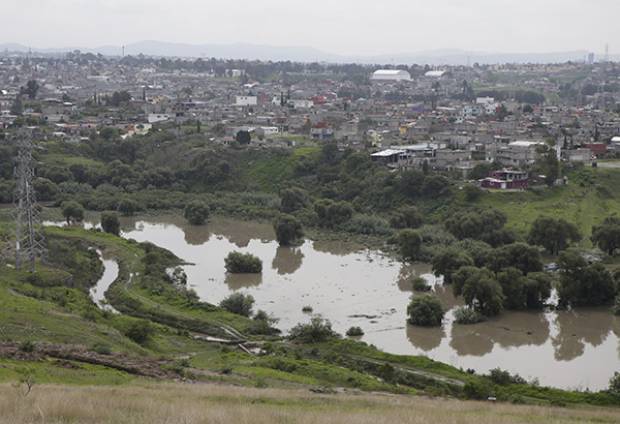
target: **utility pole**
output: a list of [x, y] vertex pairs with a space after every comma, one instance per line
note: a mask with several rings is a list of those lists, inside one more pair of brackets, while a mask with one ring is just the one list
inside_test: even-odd
[[29, 272], [34, 273], [36, 259], [42, 257], [45, 253], [45, 241], [41, 229], [40, 218], [33, 185], [34, 175], [34, 170], [32, 154], [33, 145], [31, 136], [26, 129], [17, 133], [17, 142], [18, 152], [15, 170], [16, 185], [15, 196], [15, 227], [16, 231], [15, 248], [15, 263], [16, 269], [20, 270], [25, 263], [29, 263]]

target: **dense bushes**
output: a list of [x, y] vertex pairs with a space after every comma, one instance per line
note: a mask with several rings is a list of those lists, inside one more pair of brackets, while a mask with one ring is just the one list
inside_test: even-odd
[[310, 204], [310, 200], [308, 194], [304, 190], [297, 188], [292, 188], [281, 191], [281, 201], [280, 210], [284, 213], [291, 213], [304, 208]]
[[485, 321], [486, 317], [475, 310], [469, 307], [458, 307], [454, 312], [455, 322], [459, 324], [474, 324]]
[[131, 321], [124, 331], [124, 334], [129, 338], [135, 342], [139, 344], [145, 344], [151, 337], [155, 330], [151, 323], [149, 321], [140, 319], [136, 319]]
[[289, 246], [300, 240], [304, 235], [301, 224], [299, 222], [294, 216], [282, 214], [275, 219], [274, 228], [276, 235], [276, 239], [281, 246]]
[[334, 202], [328, 199], [324, 199], [314, 203], [314, 209], [318, 217], [320, 226], [332, 228], [347, 222], [352, 218], [354, 212], [352, 206], [346, 202]]
[[423, 295], [414, 296], [407, 308], [407, 313], [409, 317], [409, 322], [414, 325], [425, 326], [440, 326], [444, 316], [443, 307], [437, 298], [428, 294]]
[[262, 273], [262, 261], [257, 257], [249, 253], [245, 254], [238, 252], [231, 252], [225, 259], [225, 267], [227, 272], [232, 273]]
[[220, 302], [220, 307], [232, 313], [248, 317], [252, 315], [252, 310], [255, 300], [251, 295], [245, 295], [241, 293], [234, 293], [229, 296]]
[[616, 287], [614, 281], [610, 272], [600, 263], [589, 264], [578, 251], [571, 250], [561, 253], [558, 263], [560, 270], [560, 284], [558, 290], [560, 306], [596, 306], [610, 304], [613, 302], [616, 292]]
[[120, 223], [117, 213], [105, 212], [101, 214], [100, 222], [101, 220], [101, 226], [104, 232], [116, 235], [118, 236], [120, 233]]
[[184, 211], [184, 216], [190, 224], [195, 225], [203, 225], [207, 220], [209, 216], [209, 208], [204, 202], [198, 201], [192, 201], [185, 206]]
[[311, 318], [310, 323], [306, 324], [298, 324], [290, 330], [289, 337], [292, 340], [304, 343], [317, 343], [325, 341], [339, 336], [332, 329], [330, 321], [326, 320], [319, 316], [315, 316]]
[[400, 231], [397, 235], [396, 240], [398, 247], [400, 253], [403, 258], [407, 260], [414, 260], [418, 258], [420, 251], [422, 243], [422, 239], [420, 235], [417, 231], [409, 229], [405, 229]]
[[594, 244], [609, 255], [613, 255], [618, 248], [620, 248], [620, 218], [616, 216], [612, 216], [606, 218], [601, 224], [593, 227], [591, 239], [592, 243]]

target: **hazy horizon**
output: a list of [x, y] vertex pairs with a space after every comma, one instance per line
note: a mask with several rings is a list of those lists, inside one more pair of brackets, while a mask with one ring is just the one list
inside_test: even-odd
[[72, 47], [95, 48], [108, 45], [125, 45], [146, 40], [190, 44], [251, 44], [293, 47], [309, 47], [337, 55], [379, 55], [438, 50], [462, 50], [475, 52], [540, 53], [585, 50], [601, 54], [609, 42], [611, 55], [615, 53], [613, 42], [620, 39], [620, 28], [615, 21], [620, 12], [620, 3], [616, 0], [547, 0], [543, 1], [483, 0], [433, 2], [413, 0], [395, 0], [380, 3], [363, 0], [352, 0], [303, 2], [292, 0], [267, 0], [243, 6], [195, 0], [164, 1], [160, 0], [3, 0], [3, 16], [10, 16], [0, 28], [0, 43], [17, 43], [39, 48], [65, 48]]

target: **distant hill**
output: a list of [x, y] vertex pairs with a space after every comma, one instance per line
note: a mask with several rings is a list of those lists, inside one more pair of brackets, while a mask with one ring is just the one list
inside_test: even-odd
[[[368, 64], [413, 64], [446, 65], [464, 65], [476, 63], [485, 64], [510, 63], [559, 63], [569, 61], [583, 61], [589, 52], [581, 50], [561, 52], [534, 53], [473, 52], [462, 50], [446, 49], [421, 52], [374, 55], [341, 55], [329, 53], [312, 47], [302, 46], [274, 46], [245, 43], [223, 44], [194, 44], [153, 41], [143, 41], [125, 45], [125, 55], [136, 55], [141, 53], [150, 56], [173, 57], [213, 57], [227, 59], [245, 59], [305, 62], [357, 63]], [[47, 54], [56, 54], [74, 50], [96, 53], [111, 56], [121, 56], [123, 47], [110, 45], [93, 48], [67, 47], [42, 49], [15, 43], [0, 44], [0, 51], [27, 53], [31, 48], [33, 52]], [[616, 55], [609, 59], [619, 62], [620, 56]]]

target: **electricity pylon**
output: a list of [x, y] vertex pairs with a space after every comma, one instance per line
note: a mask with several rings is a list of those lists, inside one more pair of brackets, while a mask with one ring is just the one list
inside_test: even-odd
[[31, 135], [26, 131], [20, 131], [17, 135], [17, 145], [18, 151], [15, 169], [16, 188], [14, 196], [15, 208], [15, 226], [16, 230], [15, 247], [15, 266], [18, 270], [28, 262], [30, 272], [34, 274], [36, 259], [45, 256], [45, 241], [42, 233], [38, 207], [36, 202], [35, 191], [33, 186], [34, 176], [34, 170], [32, 154], [33, 146]]

